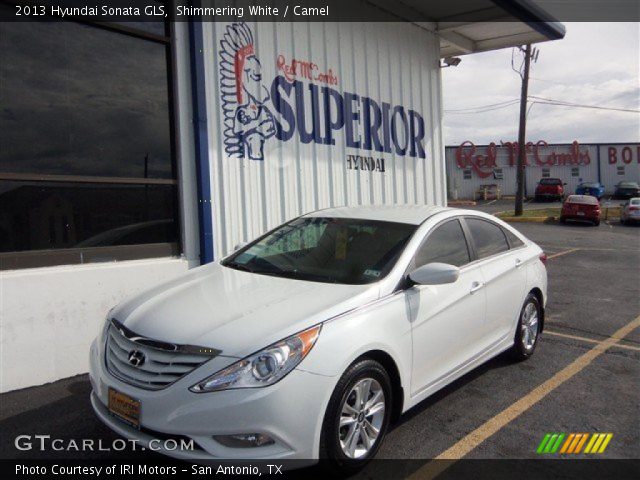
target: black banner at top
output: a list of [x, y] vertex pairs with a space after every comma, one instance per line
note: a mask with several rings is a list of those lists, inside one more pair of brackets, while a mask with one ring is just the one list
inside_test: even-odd
[[565, 0], [561, 2], [546, 0], [462, 0], [455, 2], [444, 0], [433, 0], [418, 2], [398, 2], [390, 0], [172, 0], [166, 1], [140, 0], [0, 0], [0, 21], [45, 21], [70, 19], [88, 21], [115, 22], [199, 21], [208, 22], [250, 21], [283, 22], [384, 22], [397, 21], [438, 23], [445, 22], [494, 22], [521, 21], [529, 23], [538, 22], [631, 22], [640, 21], [640, 2], [636, 0]]

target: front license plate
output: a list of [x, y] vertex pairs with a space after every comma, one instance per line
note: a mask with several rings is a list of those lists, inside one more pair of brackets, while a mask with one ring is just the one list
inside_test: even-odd
[[577, 215], [580, 216], [585, 216], [585, 212], [577, 212]]
[[131, 397], [112, 388], [109, 388], [108, 393], [108, 409], [110, 413], [116, 416], [130, 425], [136, 428], [140, 428], [140, 421], [139, 421], [141, 406], [141, 402]]

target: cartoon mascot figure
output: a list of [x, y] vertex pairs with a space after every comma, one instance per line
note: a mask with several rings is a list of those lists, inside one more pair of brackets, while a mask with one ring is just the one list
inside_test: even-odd
[[245, 22], [228, 25], [220, 43], [220, 87], [224, 121], [225, 151], [232, 157], [264, 160], [264, 141], [275, 134], [275, 126], [272, 113], [265, 104], [270, 98], [267, 88], [262, 84], [261, 64], [255, 54], [253, 34]]

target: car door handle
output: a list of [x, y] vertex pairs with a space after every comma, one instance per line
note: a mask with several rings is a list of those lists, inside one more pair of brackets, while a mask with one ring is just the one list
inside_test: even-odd
[[521, 259], [517, 259], [516, 258], [515, 263], [516, 268], [518, 268], [522, 266], [523, 265], [523, 261]]
[[476, 281], [472, 283], [470, 291], [470, 294], [472, 294], [479, 290], [485, 286], [485, 283], [483, 282], [478, 282]]

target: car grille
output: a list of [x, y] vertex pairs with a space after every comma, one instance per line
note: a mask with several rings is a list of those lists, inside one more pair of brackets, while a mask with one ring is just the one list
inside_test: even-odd
[[113, 319], [107, 333], [105, 358], [107, 369], [112, 375], [129, 384], [148, 390], [159, 390], [175, 382], [205, 362], [218, 355], [221, 351], [203, 347], [180, 345], [157, 341], [137, 335]]

